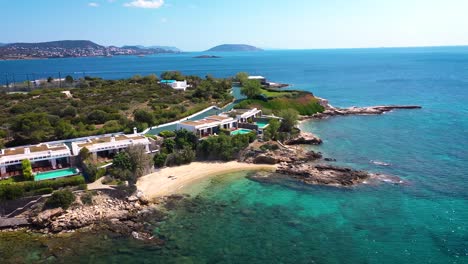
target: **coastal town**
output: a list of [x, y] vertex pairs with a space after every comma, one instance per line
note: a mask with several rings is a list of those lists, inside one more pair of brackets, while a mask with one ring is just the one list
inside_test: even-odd
[[49, 58], [87, 57], [107, 57], [123, 55], [130, 55], [139, 56], [150, 55], [160, 53], [176, 53], [174, 50], [161, 48], [143, 48], [135, 46], [126, 46], [122, 47], [110, 46], [106, 47], [89, 41], [80, 40], [68, 41], [59, 41], [40, 43], [13, 43], [0, 46], [0, 60], [36, 59]]

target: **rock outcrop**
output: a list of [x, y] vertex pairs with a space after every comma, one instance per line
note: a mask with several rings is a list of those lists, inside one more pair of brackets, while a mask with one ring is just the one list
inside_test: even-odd
[[380, 106], [358, 107], [341, 108], [335, 107], [329, 104], [328, 100], [321, 98], [316, 97], [319, 101], [320, 105], [322, 105], [325, 109], [322, 113], [318, 113], [309, 117], [316, 119], [321, 119], [333, 116], [358, 115], [377, 115], [394, 110], [399, 109], [420, 109], [423, 107], [416, 105], [396, 105]]
[[322, 144], [323, 141], [318, 137], [311, 133], [305, 132], [301, 132], [297, 137], [286, 141], [285, 144], [288, 145], [317, 145]]
[[353, 170], [353, 169], [329, 165], [323, 164], [288, 164], [279, 167], [276, 172], [279, 173], [289, 175], [307, 184], [329, 185], [336, 186], [349, 186], [358, 184], [363, 182], [370, 178], [373, 174], [365, 171]]

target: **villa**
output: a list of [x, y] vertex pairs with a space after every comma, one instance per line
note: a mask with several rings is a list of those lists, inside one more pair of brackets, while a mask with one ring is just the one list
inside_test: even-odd
[[121, 151], [131, 146], [137, 145], [141, 145], [145, 146], [147, 152], [150, 153], [150, 142], [148, 138], [135, 133], [131, 135], [100, 136], [95, 137], [84, 139], [86, 140], [71, 142], [72, 150], [75, 155], [78, 155], [81, 149], [87, 148], [92, 155], [95, 160], [99, 157], [108, 157]]
[[22, 160], [28, 159], [31, 163], [34, 172], [53, 170], [70, 166], [70, 158], [72, 157], [72, 153], [67, 145], [63, 143], [40, 143], [42, 144], [18, 147], [14, 148], [2, 149], [0, 153], [0, 178], [8, 178], [12, 176], [16, 176], [22, 174], [22, 168], [21, 164]]
[[186, 80], [182, 81], [170, 80], [161, 80], [160, 83], [163, 84], [167, 85], [171, 87], [176, 90], [186, 91], [185, 90], [191, 85], [188, 85]]
[[266, 85], [267, 83], [267, 81], [265, 77], [261, 76], [250, 76], [249, 75], [248, 80], [255, 80], [259, 81], [262, 85]]
[[237, 128], [237, 120], [231, 117], [223, 115], [213, 115], [200, 120], [186, 121], [181, 122], [177, 124], [177, 129], [185, 129], [194, 133], [200, 137], [205, 137], [210, 135], [219, 134], [220, 129], [232, 130]]

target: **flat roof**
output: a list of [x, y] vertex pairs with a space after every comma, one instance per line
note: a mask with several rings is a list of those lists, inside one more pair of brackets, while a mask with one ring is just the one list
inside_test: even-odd
[[265, 79], [265, 77], [261, 76], [249, 76], [248, 79]]
[[[0, 157], [12, 156], [16, 155], [20, 155], [24, 154], [29, 155], [40, 152], [51, 151], [55, 151], [68, 150], [67, 146], [63, 143], [55, 143], [53, 144], [41, 143], [37, 145], [26, 146], [22, 146], [11, 148], [1, 150], [0, 155]], [[26, 153], [26, 149], [29, 149], [29, 153]]]
[[140, 135], [117, 135], [113, 136], [106, 136], [91, 138], [87, 140], [89, 141], [83, 142], [77, 142], [78, 147], [85, 147], [95, 145], [97, 144], [108, 143], [112, 141], [112, 138], [114, 138], [116, 142], [119, 141], [128, 140], [132, 139], [133, 140], [145, 139], [145, 137]]

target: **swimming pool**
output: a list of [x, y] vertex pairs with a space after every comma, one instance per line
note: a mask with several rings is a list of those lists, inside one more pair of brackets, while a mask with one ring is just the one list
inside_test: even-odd
[[242, 129], [238, 129], [231, 132], [230, 135], [248, 134], [248, 133], [252, 132], [252, 130], [241, 128]]
[[268, 127], [269, 121], [256, 121], [255, 124], [256, 122], [256, 126], [257, 124], [259, 128], [262, 129], [266, 127], [267, 125]]
[[37, 181], [47, 180], [57, 178], [65, 177], [75, 175], [79, 173], [79, 170], [76, 168], [68, 168], [64, 169], [56, 170], [45, 172], [40, 172], [35, 175], [34, 180]]

